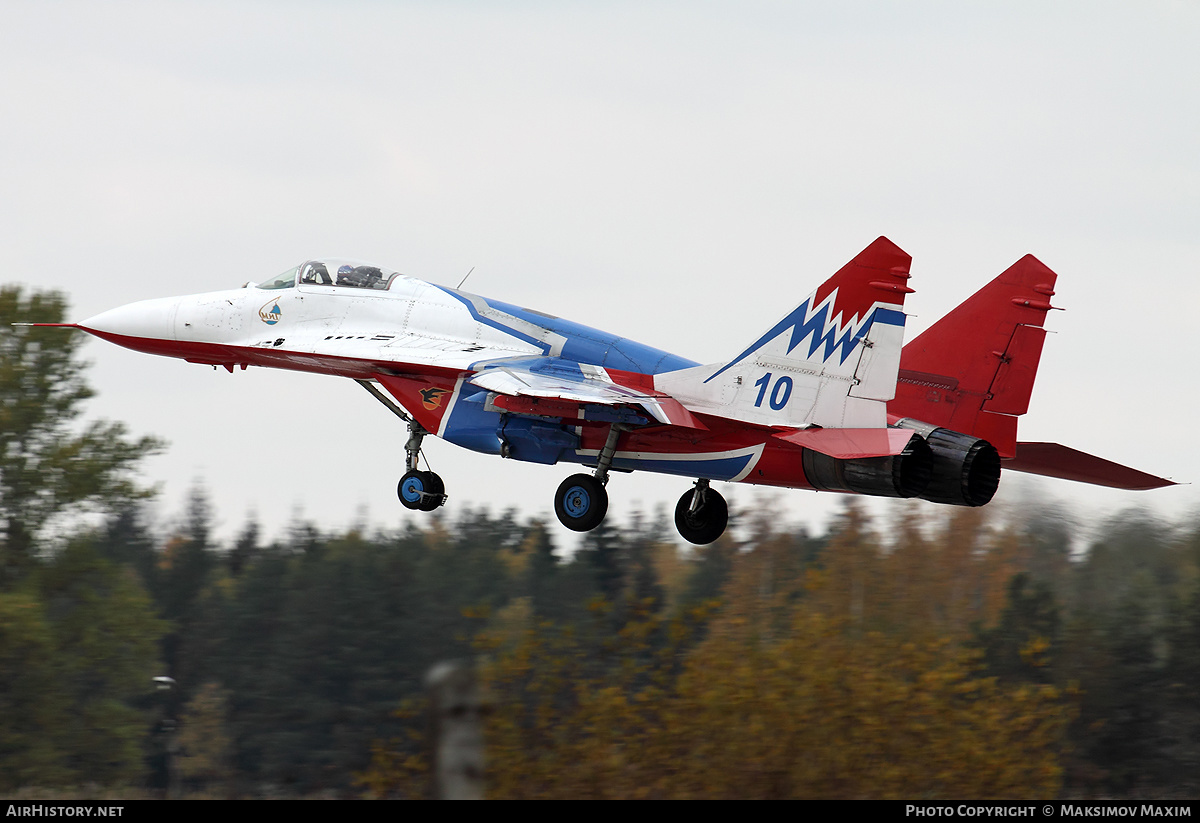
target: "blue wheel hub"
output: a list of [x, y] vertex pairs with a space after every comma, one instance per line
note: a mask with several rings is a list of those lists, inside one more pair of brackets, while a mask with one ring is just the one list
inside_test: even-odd
[[591, 499], [587, 490], [580, 486], [575, 486], [568, 490], [564, 498], [564, 508], [569, 515], [576, 518], [580, 518], [587, 514], [591, 506]]
[[576, 474], [564, 480], [559, 486], [555, 494], [555, 512], [560, 522], [568, 528], [579, 532], [588, 531], [598, 526], [605, 516], [608, 506], [608, 498], [602, 483], [590, 476], [582, 474]]
[[417, 477], [410, 477], [403, 482], [401, 488], [401, 493], [404, 500], [411, 503], [419, 503], [422, 498], [421, 496], [425, 489], [421, 479]]

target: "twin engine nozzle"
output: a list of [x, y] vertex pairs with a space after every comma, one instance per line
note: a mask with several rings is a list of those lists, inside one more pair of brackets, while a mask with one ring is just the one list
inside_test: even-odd
[[839, 459], [808, 449], [802, 451], [802, 465], [809, 483], [816, 489], [879, 496], [922, 499], [937, 503], [967, 506], [982, 506], [992, 499], [999, 484], [1001, 465], [998, 451], [987, 441], [907, 418], [897, 422], [896, 427], [912, 430], [914, 434], [900, 455], [853, 459]]

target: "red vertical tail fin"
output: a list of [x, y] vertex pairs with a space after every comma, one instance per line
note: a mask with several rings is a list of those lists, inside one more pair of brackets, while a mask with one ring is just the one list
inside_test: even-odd
[[888, 405], [889, 416], [916, 419], [990, 441], [1004, 458], [1016, 455], [1016, 418], [1027, 411], [1045, 335], [1043, 325], [1054, 291], [1057, 274], [1028, 254], [909, 343], [902, 349], [896, 396]]

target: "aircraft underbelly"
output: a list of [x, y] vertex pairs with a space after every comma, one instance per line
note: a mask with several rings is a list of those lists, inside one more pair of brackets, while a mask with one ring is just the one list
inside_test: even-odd
[[[810, 489], [802, 468], [799, 449], [775, 439], [767, 431], [742, 430], [699, 437], [681, 435], [675, 427], [653, 427], [622, 434], [612, 465], [615, 470], [651, 472], [716, 480]], [[450, 443], [482, 453], [502, 455], [511, 459], [548, 465], [560, 462], [595, 465], [609, 428], [602, 425], [571, 425], [566, 421], [503, 413], [488, 406], [488, 393], [459, 380], [446, 399], [447, 410], [431, 430]]]

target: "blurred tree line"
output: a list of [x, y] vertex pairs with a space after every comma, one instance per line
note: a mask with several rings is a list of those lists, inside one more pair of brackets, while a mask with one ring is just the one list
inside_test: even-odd
[[[206, 796], [424, 796], [429, 788], [423, 678], [433, 663], [476, 658], [490, 697], [487, 733], [488, 792], [494, 797], [1194, 797], [1200, 782], [1200, 524], [1171, 525], [1136, 511], [1087, 525], [1050, 506], [954, 510], [898, 501], [883, 522], [872, 521], [853, 497], [825, 536], [783, 526], [777, 511], [735, 511], [731, 530], [709, 548], [682, 550], [662, 511], [588, 533], [568, 560], [554, 543], [558, 529], [535, 519], [465, 507], [417, 518], [398, 531], [328, 533], [299, 522], [282, 538], [266, 543], [252, 521], [229, 545], [212, 538], [215, 514], [199, 490], [174, 526], [151, 523], [133, 473], [139, 456], [162, 446], [152, 438], [133, 440], [120, 424], [76, 422], [87, 391], [72, 332], [9, 323], [61, 321], [59, 298], [2, 289], [0, 304], [0, 792], [113, 791]], [[173, 677], [174, 689], [157, 691], [155, 676]]]

